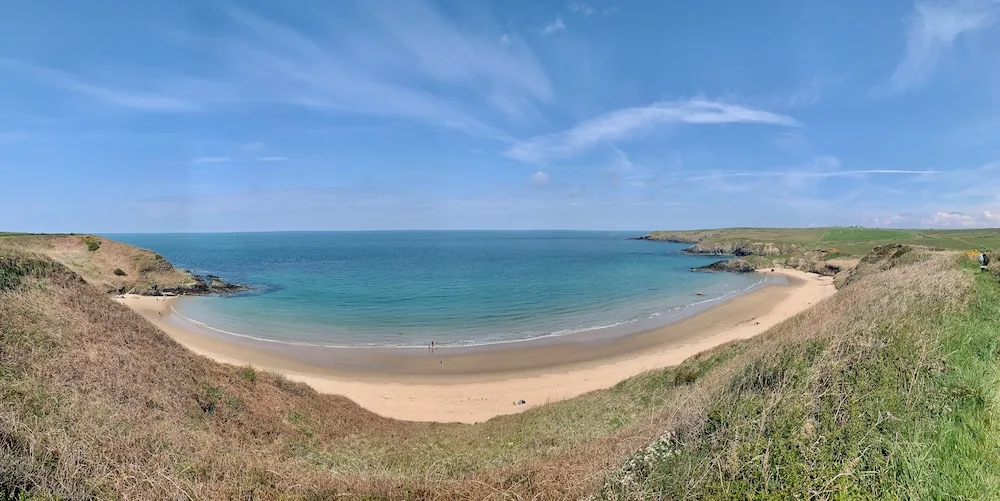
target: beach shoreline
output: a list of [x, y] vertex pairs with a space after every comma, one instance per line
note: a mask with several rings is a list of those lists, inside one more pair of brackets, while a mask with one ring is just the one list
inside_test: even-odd
[[[177, 298], [122, 296], [116, 300], [130, 307], [191, 351], [223, 363], [246, 365], [283, 374], [290, 379], [308, 384], [319, 392], [339, 394], [378, 414], [404, 420], [472, 423], [613, 386], [620, 381], [649, 370], [676, 365], [691, 356], [730, 341], [752, 337], [835, 293], [831, 278], [798, 271], [778, 269], [772, 273], [785, 277], [787, 285], [768, 284], [656, 329], [607, 340], [571, 335], [547, 339], [541, 343], [519, 342], [464, 348], [441, 347], [433, 352], [426, 348], [398, 349], [329, 348], [248, 342], [234, 337], [216, 335], [179, 321], [171, 305]], [[511, 405], [524, 399], [525, 405]]]

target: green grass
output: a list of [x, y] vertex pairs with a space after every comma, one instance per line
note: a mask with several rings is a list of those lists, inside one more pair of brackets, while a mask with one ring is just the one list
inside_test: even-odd
[[970, 262], [965, 265], [967, 274], [975, 274], [975, 295], [966, 313], [946, 319], [943, 342], [940, 348], [945, 368], [935, 379], [934, 392], [931, 396], [932, 409], [937, 415], [919, 435], [928, 445], [912, 449], [909, 466], [916, 484], [923, 487], [915, 494], [924, 499], [1000, 499], [1000, 396], [997, 389], [1000, 384], [1000, 283], [993, 274], [978, 272], [978, 266]]
[[906, 230], [863, 228], [828, 228], [817, 242], [822, 243], [854, 241], [904, 240], [914, 236], [912, 232]]
[[953, 230], [858, 228], [835, 227], [830, 228], [732, 228], [708, 230], [670, 231], [654, 231], [649, 234], [654, 237], [668, 237], [691, 241], [700, 241], [706, 244], [726, 242], [759, 242], [779, 244], [795, 244], [798, 252], [836, 248], [840, 257], [861, 257], [876, 247], [890, 242], [946, 250], [1000, 250], [1000, 229], [975, 229]]
[[[747, 351], [751, 356], [728, 379], [728, 386], [714, 396], [703, 422], [670, 436], [667, 453], [654, 454], [649, 447], [636, 453], [621, 471], [609, 477], [601, 496], [607, 499], [790, 499], [803, 497], [827, 499], [1000, 499], [1000, 282], [995, 274], [978, 272], [978, 266], [965, 259], [959, 276], [953, 260], [950, 274], [930, 271], [927, 280], [912, 276], [890, 288], [868, 281], [841, 291], [863, 303], [831, 327], [824, 325], [830, 319], [799, 317], [795, 335], [778, 342], [763, 340], [771, 349]], [[919, 274], [925, 265], [908, 253], [893, 264]], [[826, 333], [803, 335], [806, 324]]]

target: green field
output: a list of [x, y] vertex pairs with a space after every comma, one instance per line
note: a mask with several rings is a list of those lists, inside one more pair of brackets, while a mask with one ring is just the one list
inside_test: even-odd
[[905, 230], [864, 228], [829, 228], [823, 234], [817, 242], [823, 243], [829, 242], [862, 241], [899, 240], [908, 239], [914, 236], [913, 232]]
[[800, 246], [800, 251], [837, 249], [843, 256], [862, 256], [875, 247], [889, 243], [922, 246], [934, 249], [957, 250], [1000, 250], [1000, 229], [937, 230], [917, 229], [894, 229], [833, 227], [829, 228], [779, 228], [769, 229], [747, 228], [732, 228], [709, 230], [669, 231], [656, 231], [649, 234], [654, 237], [681, 239], [694, 242], [715, 242], [740, 241], [788, 243]]

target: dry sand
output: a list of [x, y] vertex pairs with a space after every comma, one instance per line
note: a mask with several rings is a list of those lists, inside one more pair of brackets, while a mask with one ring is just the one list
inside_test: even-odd
[[[512, 343], [477, 349], [401, 350], [371, 350], [291, 347], [287, 345], [246, 342], [240, 339], [208, 335], [177, 322], [171, 304], [178, 299], [127, 295], [118, 298], [190, 350], [223, 363], [247, 365], [284, 374], [287, 378], [309, 384], [319, 392], [343, 395], [377, 414], [404, 420], [473, 423], [609, 387], [625, 379], [649, 370], [675, 365], [700, 352], [733, 340], [750, 338], [834, 294], [833, 279], [799, 271], [777, 269], [773, 273], [787, 277], [789, 285], [769, 285], [717, 305], [695, 315], [650, 331], [602, 342], [574, 336], [543, 343]], [[512, 405], [523, 399], [526, 405]]]

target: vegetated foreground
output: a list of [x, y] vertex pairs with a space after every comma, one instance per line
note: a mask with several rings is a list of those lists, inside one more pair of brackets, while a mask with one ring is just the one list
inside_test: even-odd
[[838, 294], [754, 339], [722, 346], [674, 368], [650, 371], [605, 390], [474, 425], [399, 422], [374, 415], [342, 397], [323, 395], [269, 373], [219, 364], [192, 354], [125, 307], [113, 301], [64, 266], [42, 255], [0, 244], [0, 492], [10, 496], [121, 499], [326, 499], [336, 497], [379, 499], [621, 499], [886, 498], [1000, 498], [1000, 456], [996, 391], [1000, 370], [1000, 284], [995, 273], [980, 273], [968, 256], [889, 245], [877, 247], [842, 282]]

